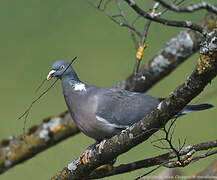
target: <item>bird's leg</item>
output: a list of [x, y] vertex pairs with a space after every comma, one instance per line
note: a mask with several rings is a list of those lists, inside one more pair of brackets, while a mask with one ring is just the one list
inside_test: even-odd
[[99, 153], [101, 153], [101, 151], [104, 147], [104, 145], [106, 141], [105, 139], [103, 140], [98, 144], [95, 146], [99, 149]]
[[97, 142], [91, 145], [86, 149], [84, 153], [82, 153], [82, 155], [80, 157], [83, 164], [84, 164], [88, 163], [92, 153], [92, 148], [96, 147], [97, 148], [98, 148], [100, 154], [102, 150], [104, 147], [104, 143], [105, 145], [106, 140], [103, 140], [99, 143]]
[[85, 164], [89, 162], [89, 158], [91, 157], [92, 150], [90, 149], [89, 149], [85, 150], [85, 151], [81, 156], [81, 157], [83, 164]]
[[84, 153], [82, 153], [81, 157], [80, 155], [81, 161], [84, 165], [85, 164], [88, 163], [92, 153], [92, 148], [96, 146], [97, 144], [97, 142], [91, 145], [86, 149]]
[[89, 162], [89, 158], [91, 157], [92, 150], [91, 149], [87, 149], [87, 151], [86, 149], [84, 153], [82, 153], [82, 155], [80, 157], [82, 163], [85, 164]]

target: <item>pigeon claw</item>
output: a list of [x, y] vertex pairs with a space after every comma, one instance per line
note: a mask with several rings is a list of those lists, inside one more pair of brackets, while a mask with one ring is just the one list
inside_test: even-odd
[[90, 158], [92, 153], [92, 150], [91, 149], [87, 149], [80, 157], [82, 165], [83, 164], [88, 164], [86, 163], [90, 162]]
[[96, 148], [100, 149], [99, 150], [99, 153], [101, 153], [103, 148], [104, 148], [104, 143], [105, 145], [106, 140], [101, 141], [98, 145], [97, 143]]
[[[90, 158], [92, 153], [92, 150], [88, 148], [83, 154], [82, 152], [82, 155], [80, 157], [80, 161], [82, 164], [86, 164], [90, 162]], [[100, 153], [101, 153], [103, 148], [104, 148], [104, 143], [105, 145], [106, 140], [101, 141], [98, 145], [97, 143], [96, 148], [98, 148], [99, 152]]]

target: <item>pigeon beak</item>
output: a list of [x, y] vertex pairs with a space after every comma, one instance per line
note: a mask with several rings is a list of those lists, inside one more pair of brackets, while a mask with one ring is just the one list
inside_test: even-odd
[[47, 76], [47, 80], [50, 80], [53, 76], [56, 71], [55, 70], [51, 70]]

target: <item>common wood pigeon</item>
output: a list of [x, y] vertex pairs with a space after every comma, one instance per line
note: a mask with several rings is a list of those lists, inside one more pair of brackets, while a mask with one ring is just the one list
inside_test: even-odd
[[[83, 133], [90, 137], [95, 139], [98, 142], [103, 141], [98, 145], [100, 152], [105, 142], [105, 139], [109, 138], [125, 129], [145, 117], [147, 113], [151, 112], [163, 99], [161, 98], [156, 98], [146, 94], [133, 92], [117, 88], [105, 88], [89, 85], [85, 83], [81, 82], [76, 73], [69, 63], [69, 62], [63, 60], [59, 60], [52, 65], [52, 69], [47, 76], [47, 80], [49, 80], [53, 77], [58, 77], [61, 81], [64, 97], [70, 113], [72, 117], [76, 124]], [[211, 104], [200, 104], [196, 105], [187, 105], [177, 116], [185, 114], [191, 112], [203, 110], [213, 107]]]

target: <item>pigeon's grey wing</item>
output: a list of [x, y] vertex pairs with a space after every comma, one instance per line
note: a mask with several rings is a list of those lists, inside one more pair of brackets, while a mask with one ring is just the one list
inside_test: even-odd
[[136, 93], [116, 88], [113, 88], [109, 89], [99, 89], [96, 94], [97, 100], [97, 105], [96, 114], [98, 118], [99, 119], [104, 120], [111, 124], [113, 124], [117, 128], [124, 129], [129, 126], [142, 119], [147, 113], [151, 112], [153, 108], [159, 104], [160, 100], [160, 99], [141, 93]]

